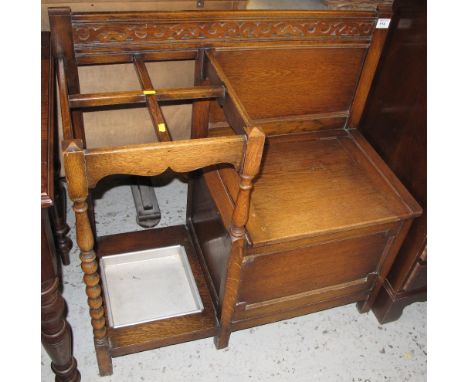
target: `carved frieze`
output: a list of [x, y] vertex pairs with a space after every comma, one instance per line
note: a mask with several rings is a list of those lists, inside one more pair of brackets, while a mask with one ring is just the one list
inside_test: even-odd
[[355, 20], [346, 20], [335, 18], [316, 18], [318, 19], [273, 21], [265, 20], [229, 20], [182, 22], [170, 22], [160, 23], [142, 22], [110, 23], [105, 24], [97, 23], [73, 24], [73, 36], [75, 44], [140, 43], [175, 43], [180, 42], [197, 43], [223, 41], [265, 40], [312, 39], [353, 37], [366, 40], [370, 39], [376, 20], [363, 18]]

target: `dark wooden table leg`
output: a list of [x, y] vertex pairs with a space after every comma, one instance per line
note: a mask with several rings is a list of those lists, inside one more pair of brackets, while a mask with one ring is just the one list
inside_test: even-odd
[[52, 207], [53, 215], [53, 225], [56, 242], [56, 249], [61, 258], [63, 265], [70, 265], [70, 260], [69, 253], [72, 247], [72, 240], [66, 235], [69, 233], [70, 229], [66, 222], [66, 192], [63, 183], [59, 180], [57, 180], [55, 189], [56, 191], [54, 202], [54, 206]]
[[42, 209], [41, 234], [41, 338], [42, 344], [50, 357], [52, 361], [51, 367], [56, 375], [56, 382], [77, 382], [81, 379], [76, 360], [72, 354], [72, 347], [71, 328], [64, 316], [65, 310], [65, 302], [59, 290], [59, 279], [57, 275], [56, 253], [54, 240], [49, 217], [49, 209]]

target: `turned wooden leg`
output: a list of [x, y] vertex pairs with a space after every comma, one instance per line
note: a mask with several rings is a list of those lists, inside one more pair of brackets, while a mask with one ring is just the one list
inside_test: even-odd
[[59, 280], [57, 277], [52, 280], [48, 280], [41, 285], [41, 338], [43, 346], [52, 360], [51, 367], [56, 375], [56, 382], [76, 382], [80, 381], [80, 374], [77, 369], [77, 364], [76, 360], [72, 355], [71, 329], [68, 323], [64, 318], [64, 308], [65, 306], [63, 297], [59, 294]]
[[250, 198], [253, 186], [253, 179], [258, 173], [265, 139], [265, 135], [255, 127], [249, 134], [243, 170], [240, 175], [239, 191], [237, 196], [234, 210], [232, 216], [230, 231], [230, 235], [232, 243], [231, 252], [228, 261], [226, 278], [220, 292], [221, 300], [221, 309], [220, 326], [218, 334], [215, 338], [215, 346], [219, 349], [227, 347], [228, 345], [231, 332], [231, 326], [238, 297], [241, 275], [246, 243], [246, 233], [245, 226], [247, 222], [249, 214]]
[[[53, 147], [54, 169], [54, 204], [51, 210], [53, 231], [55, 236], [56, 246], [56, 251], [59, 255], [64, 265], [70, 265], [70, 259], [69, 254], [72, 247], [72, 240], [66, 235], [69, 233], [70, 229], [66, 222], [66, 212], [67, 200], [65, 187], [60, 178], [61, 165], [59, 151], [59, 138], [57, 124], [56, 104], [54, 101], [53, 104], [54, 111], [49, 117], [54, 119], [54, 132]], [[54, 91], [51, 98], [54, 98], [55, 93]]]
[[66, 196], [65, 189], [61, 181], [56, 181], [56, 193], [52, 210], [54, 231], [57, 247], [57, 251], [61, 258], [63, 265], [70, 265], [70, 259], [69, 254], [72, 247], [72, 241], [67, 235], [71, 229], [66, 223]]
[[80, 258], [81, 262], [81, 267], [84, 273], [83, 281], [85, 282], [92, 327], [93, 327], [94, 341], [100, 376], [112, 375], [113, 371], [104, 312], [102, 293], [99, 274], [97, 273], [98, 265], [93, 247], [93, 238], [87, 213], [87, 203], [83, 201], [75, 201], [74, 208], [77, 220], [77, 238], [78, 244], [81, 250]]
[[73, 202], [73, 208], [76, 220], [76, 236], [77, 244], [81, 251], [80, 255], [81, 267], [84, 273], [83, 280], [86, 286], [86, 291], [93, 330], [95, 347], [100, 376], [112, 375], [112, 363], [104, 310], [103, 303], [102, 292], [100, 284], [100, 277], [98, 273], [98, 265], [94, 248], [94, 233], [91, 228], [91, 221], [88, 208], [93, 204], [88, 205], [87, 200], [92, 201], [88, 192], [84, 154], [80, 141], [73, 141], [68, 146], [64, 154], [64, 159], [65, 171], [67, 175], [68, 191], [70, 198]]
[[57, 276], [56, 269], [55, 245], [50, 224], [49, 215], [47, 210], [42, 210], [42, 217], [41, 258], [41, 340], [44, 347], [52, 361], [51, 367], [56, 375], [56, 382], [76, 382], [80, 381], [80, 374], [77, 369], [77, 364], [76, 360], [72, 355], [72, 350], [71, 329], [64, 317], [65, 305], [64, 300], [59, 291], [59, 280]]

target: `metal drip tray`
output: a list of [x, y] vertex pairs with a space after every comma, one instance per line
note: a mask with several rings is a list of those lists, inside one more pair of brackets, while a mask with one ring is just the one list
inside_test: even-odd
[[100, 259], [102, 282], [106, 301], [109, 325], [116, 328], [200, 312], [204, 309], [183, 245], [167, 247], [133, 252], [104, 257]]

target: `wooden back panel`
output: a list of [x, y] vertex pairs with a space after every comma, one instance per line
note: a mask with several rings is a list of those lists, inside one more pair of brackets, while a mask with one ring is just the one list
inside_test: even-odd
[[219, 51], [216, 56], [226, 74], [239, 96], [250, 116], [254, 120], [268, 120], [282, 117], [305, 116], [324, 118], [339, 117], [343, 126], [352, 103], [367, 49], [363, 46], [352, 46], [346, 47], [319, 47], [259, 50], [233, 51]]

